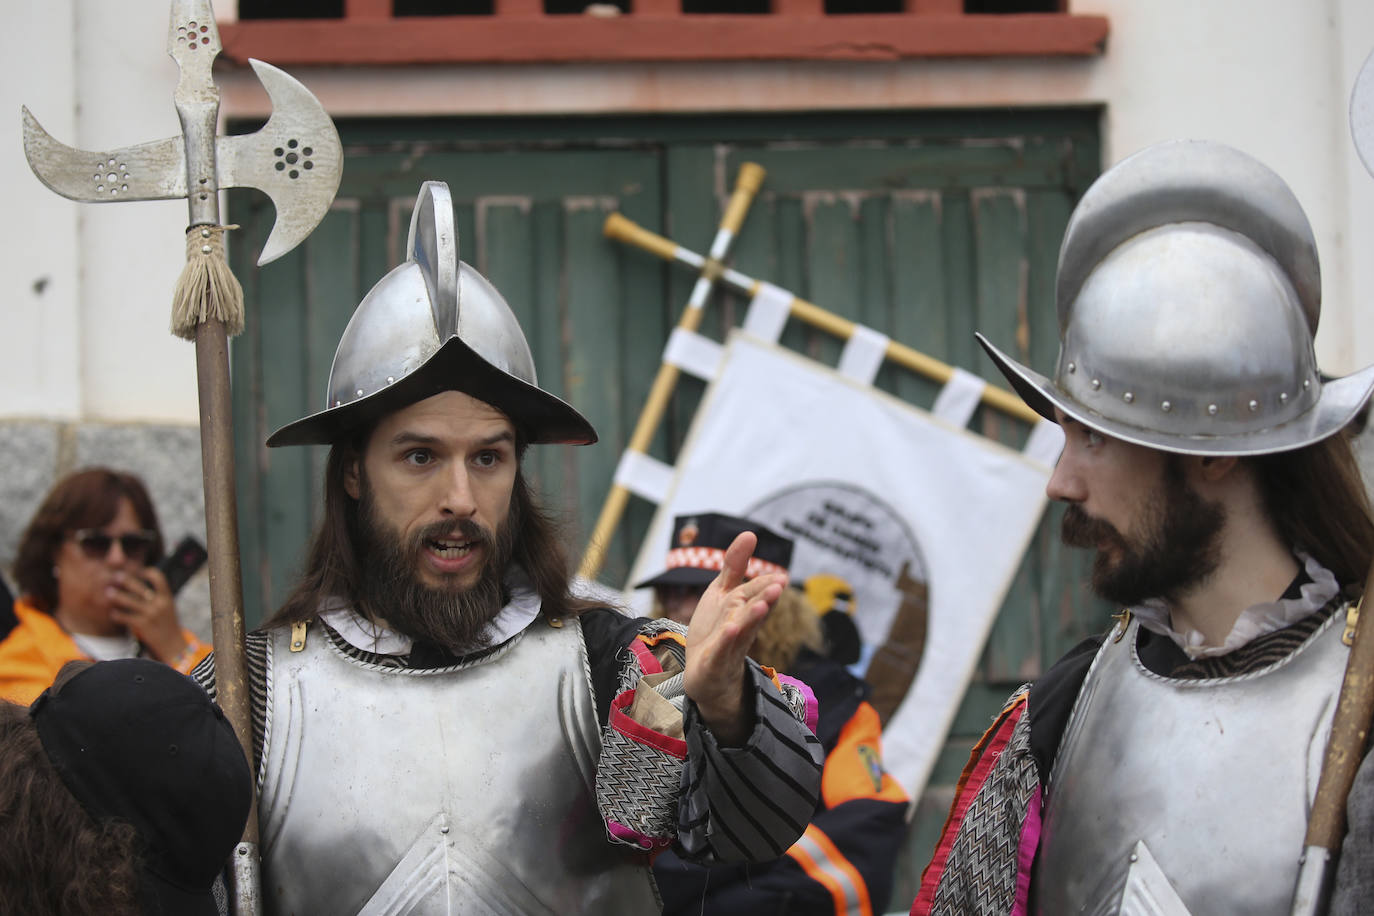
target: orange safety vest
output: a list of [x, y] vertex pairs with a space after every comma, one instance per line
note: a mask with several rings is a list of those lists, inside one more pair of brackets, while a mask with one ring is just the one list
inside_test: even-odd
[[[14, 611], [19, 623], [0, 644], [0, 698], [27, 706], [51, 684], [63, 666], [72, 661], [90, 659], [76, 644], [71, 637], [51, 615], [37, 609], [25, 599], [17, 599], [14, 605]], [[187, 630], [182, 630], [189, 647], [175, 667], [183, 673], [189, 673], [210, 651], [211, 647], [203, 643]]]

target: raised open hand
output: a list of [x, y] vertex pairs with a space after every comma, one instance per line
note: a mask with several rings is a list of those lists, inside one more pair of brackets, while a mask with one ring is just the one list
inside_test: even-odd
[[751, 709], [745, 705], [746, 659], [758, 629], [786, 584], [786, 576], [781, 574], [764, 575], [744, 582], [744, 573], [758, 539], [751, 531], [737, 536], [726, 551], [721, 572], [704, 593], [691, 619], [687, 639], [684, 691], [696, 704], [704, 722], [722, 745], [738, 745], [744, 742], [752, 726]]

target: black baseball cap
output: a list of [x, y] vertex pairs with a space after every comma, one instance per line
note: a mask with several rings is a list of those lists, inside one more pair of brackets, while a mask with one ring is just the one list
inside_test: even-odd
[[746, 570], [746, 578], [777, 572], [786, 573], [791, 562], [793, 542], [762, 525], [743, 518], [712, 512], [676, 516], [665, 571], [634, 585], [635, 588], [681, 585], [706, 587], [720, 573], [726, 548], [743, 531], [753, 531], [757, 536], [758, 542]]
[[66, 787], [95, 820], [120, 819], [133, 825], [141, 840], [140, 902], [144, 913], [160, 916], [217, 916], [211, 888], [241, 837], [251, 804], [251, 773], [235, 733], [220, 710], [196, 682], [165, 665], [145, 658], [98, 662], [43, 692], [29, 708], [45, 752]]

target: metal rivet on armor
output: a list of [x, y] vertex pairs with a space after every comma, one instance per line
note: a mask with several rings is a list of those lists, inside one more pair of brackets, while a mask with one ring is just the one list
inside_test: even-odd
[[202, 228], [201, 233], [201, 238], [209, 238], [211, 234], [209, 229], [205, 228]]
[[394, 377], [388, 376], [386, 379], [386, 383], [389, 385], [394, 383]]
[[337, 408], [337, 407], [341, 406], [341, 400], [335, 400], [333, 406]]
[[1123, 395], [1123, 400], [1128, 404], [1133, 402], [1134, 396], [1132, 392], [1125, 392]]
[[211, 253], [211, 246], [207, 245], [203, 245], [201, 249], [202, 253], [207, 255]]
[[1171, 411], [1172, 405], [1170, 401], [1166, 400], [1161, 403], [1161, 410], [1166, 413]]
[[1090, 387], [1095, 391], [1100, 389], [1101, 385], [1100, 380], [1096, 379], [1093, 379], [1090, 384]]
[[1279, 394], [1280, 403], [1285, 403], [1288, 401], [1289, 397], [1288, 393], [1284, 392]]
[[356, 395], [357, 397], [361, 397], [365, 394], [363, 389], [357, 389], [356, 391]]
[[1218, 412], [1218, 408], [1216, 404], [1209, 404], [1207, 408], [1209, 415], [1215, 416]]
[[1311, 383], [1311, 379], [1304, 379], [1303, 383], [1303, 387], [1305, 390], [1310, 388]]
[[1253, 412], [1258, 410], [1260, 404], [1255, 400], [1250, 400], [1248, 404], [1249, 410]]
[[442, 826], [440, 829], [441, 834], [447, 835], [450, 831], [450, 826]]
[[1133, 863], [1138, 862], [1138, 855], [1132, 852], [1129, 856], [1129, 861]]
[[1076, 372], [1076, 363], [1071, 361], [1067, 365], [1067, 371], [1071, 374]]

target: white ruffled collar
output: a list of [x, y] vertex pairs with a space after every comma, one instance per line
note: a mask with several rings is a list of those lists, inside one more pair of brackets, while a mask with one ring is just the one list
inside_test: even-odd
[[1152, 599], [1130, 610], [1142, 627], [1171, 639], [1192, 659], [1225, 655], [1258, 638], [1286, 627], [1324, 607], [1339, 592], [1339, 586], [1333, 574], [1312, 557], [1300, 551], [1296, 554], [1310, 580], [1302, 585], [1299, 597], [1259, 603], [1246, 608], [1237, 619], [1231, 631], [1220, 646], [1203, 646], [1204, 636], [1194, 628], [1181, 633], [1173, 629], [1169, 610], [1164, 602]]
[[[408, 655], [413, 647], [413, 639], [386, 626], [366, 619], [340, 598], [327, 598], [321, 605], [319, 615], [323, 621], [353, 647], [374, 654], [400, 656]], [[511, 593], [510, 601], [486, 627], [487, 645], [496, 647], [526, 629], [538, 616], [541, 605], [539, 597], [522, 574], [516, 573], [509, 576], [506, 583]]]

